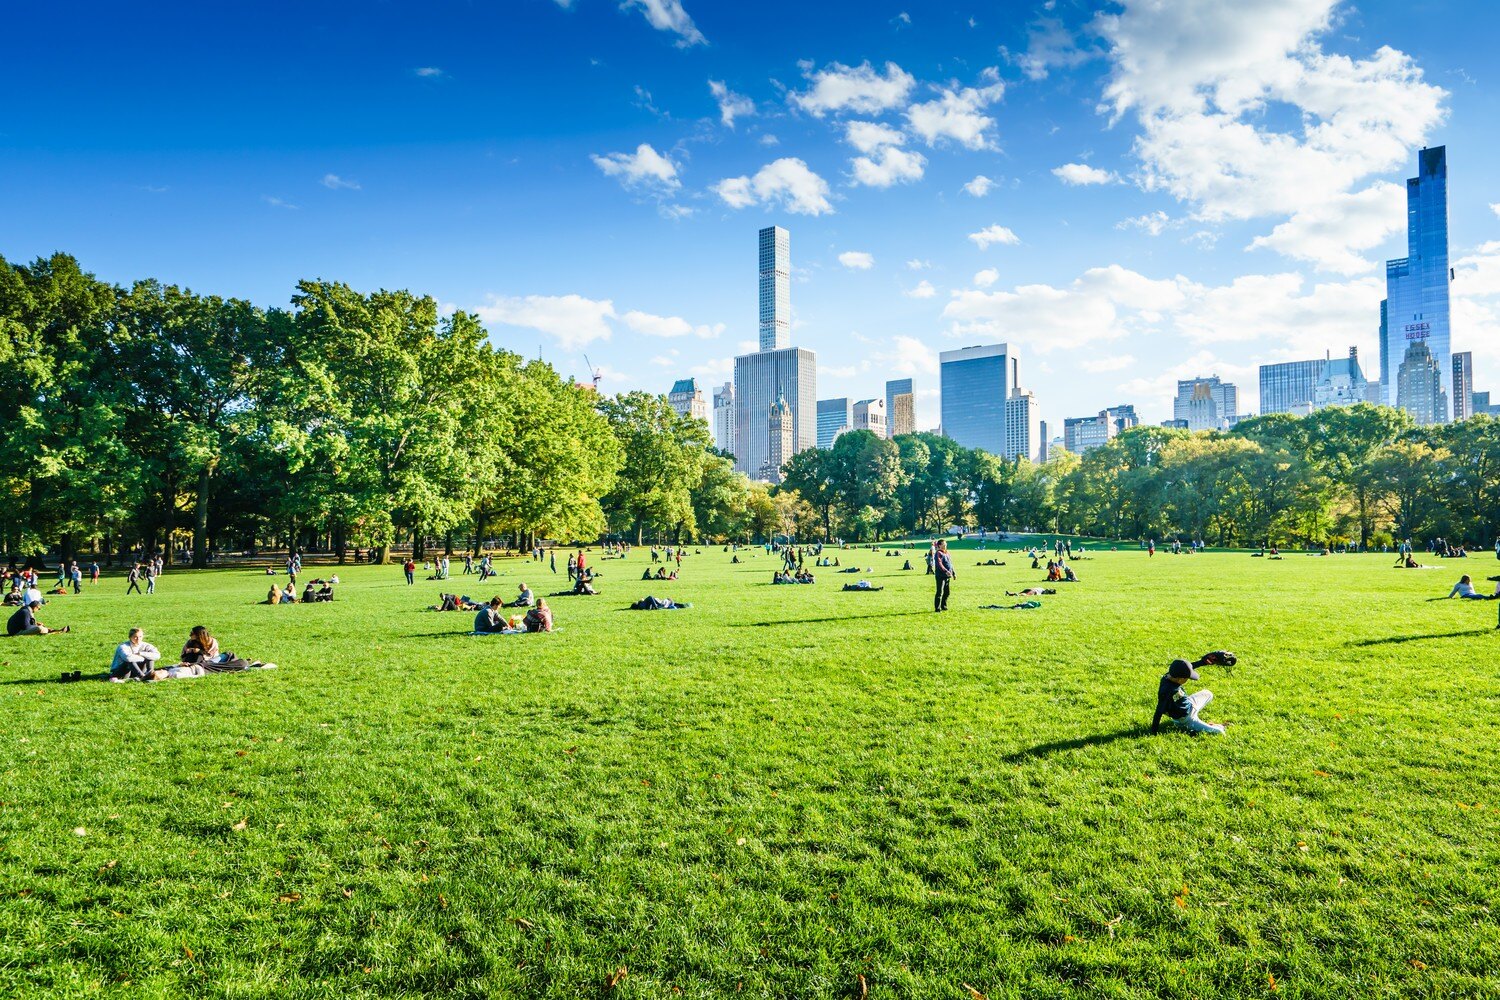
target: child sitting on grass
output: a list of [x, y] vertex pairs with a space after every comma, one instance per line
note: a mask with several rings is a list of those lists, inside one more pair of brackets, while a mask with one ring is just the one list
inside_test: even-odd
[[1199, 717], [1201, 712], [1212, 700], [1212, 693], [1205, 688], [1190, 695], [1183, 691], [1182, 686], [1187, 680], [1199, 680], [1199, 674], [1187, 660], [1175, 659], [1171, 662], [1168, 672], [1160, 679], [1156, 712], [1152, 722], [1151, 731], [1156, 733], [1163, 716], [1190, 732], [1220, 735], [1225, 734], [1225, 726], [1207, 723]]

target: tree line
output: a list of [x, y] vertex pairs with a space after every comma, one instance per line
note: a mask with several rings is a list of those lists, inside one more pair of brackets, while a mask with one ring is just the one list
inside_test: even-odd
[[364, 547], [383, 560], [392, 544], [470, 551], [497, 537], [523, 548], [539, 538], [749, 542], [779, 537], [867, 540], [977, 525], [1124, 538], [1196, 537], [1216, 544], [1359, 543], [1436, 534], [1488, 544], [1500, 519], [1500, 423], [1483, 416], [1447, 426], [1416, 427], [1404, 412], [1366, 405], [1246, 420], [1226, 434], [1135, 427], [1082, 457], [1059, 451], [1043, 463], [1007, 460], [925, 432], [886, 440], [864, 430], [845, 433], [829, 448], [794, 455], [775, 488], [734, 472], [732, 456], [714, 450], [706, 423], [676, 413], [663, 396], [634, 391], [605, 399], [550, 366], [492, 346], [477, 317], [461, 311], [443, 316], [433, 298], [404, 291], [359, 292], [336, 281], [300, 281], [287, 306], [268, 308], [145, 279], [125, 288], [95, 279], [64, 253], [23, 266], [0, 259], [0, 484], [0, 542], [11, 555], [190, 551], [193, 564], [206, 565], [210, 553], [270, 546], [345, 553]]

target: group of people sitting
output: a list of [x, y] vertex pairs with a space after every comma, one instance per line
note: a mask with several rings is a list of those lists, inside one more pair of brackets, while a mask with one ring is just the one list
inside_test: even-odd
[[571, 590], [556, 592], [551, 596], [596, 596], [601, 592], [592, 584], [598, 575], [593, 570], [586, 568], [574, 574], [574, 584]]
[[270, 587], [264, 604], [273, 605], [286, 604], [330, 602], [334, 600], [334, 585], [339, 582], [338, 577], [334, 576], [326, 580], [319, 578], [307, 581], [299, 599], [294, 582], [289, 581], [284, 588], [279, 588], [274, 584]]
[[[113, 682], [141, 681], [146, 682], [256, 669], [275, 669], [275, 664], [248, 660], [229, 652], [222, 652], [217, 641], [205, 626], [193, 626], [183, 647], [178, 661], [170, 666], [163, 666], [162, 655], [156, 647], [145, 640], [145, 631], [138, 627], [130, 629], [127, 639], [116, 648], [109, 670], [108, 679]], [[62, 675], [64, 680], [81, 680], [80, 671]]]
[[1077, 582], [1078, 579], [1071, 567], [1063, 563], [1054, 561], [1049, 559], [1047, 565], [1047, 582]]
[[815, 584], [815, 576], [809, 570], [799, 569], [794, 572], [773, 571], [772, 585], [797, 584]]
[[[537, 599], [532, 603], [530, 590], [524, 590], [523, 597], [508, 605], [498, 596], [493, 597], [488, 603], [477, 608], [473, 630], [473, 634], [503, 634], [552, 632], [554, 628], [552, 612], [544, 599]], [[507, 617], [504, 612], [507, 606], [529, 608], [523, 616]], [[520, 603], [525, 598], [526, 604]]]
[[653, 580], [674, 581], [678, 580], [678, 573], [676, 569], [671, 569], [670, 574], [665, 566], [660, 566], [653, 575], [649, 568], [643, 571], [642, 580], [647, 581]]

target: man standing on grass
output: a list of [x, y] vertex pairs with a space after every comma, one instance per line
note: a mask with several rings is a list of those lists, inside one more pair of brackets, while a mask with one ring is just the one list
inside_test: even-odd
[[132, 566], [127, 575], [127, 595], [133, 592], [137, 593], [141, 593], [140, 581], [141, 569], [140, 564], [137, 563]]
[[403, 565], [403, 570], [407, 585], [410, 586], [414, 585], [414, 576], [416, 567], [413, 559], [409, 557]]
[[935, 576], [936, 586], [934, 601], [934, 612], [942, 612], [948, 611], [948, 602], [952, 580], [956, 574], [947, 546], [946, 539], [939, 539], [935, 541], [931, 557], [932, 570]]

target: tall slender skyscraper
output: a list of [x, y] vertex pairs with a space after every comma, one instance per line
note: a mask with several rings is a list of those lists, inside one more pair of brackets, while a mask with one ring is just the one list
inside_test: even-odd
[[915, 429], [913, 380], [909, 378], [886, 381], [886, 409], [888, 437], [914, 433]]
[[1452, 356], [1452, 377], [1453, 393], [1451, 397], [1454, 421], [1466, 420], [1474, 415], [1473, 400], [1473, 365], [1471, 352], [1454, 352]]
[[762, 352], [790, 347], [790, 281], [789, 232], [777, 225], [759, 230], [759, 347]]
[[716, 447], [731, 454], [735, 454], [735, 390], [732, 382], [727, 382], [715, 391], [713, 397], [714, 430]]
[[[1407, 180], [1408, 257], [1387, 261], [1387, 299], [1382, 364], [1383, 402], [1427, 415], [1433, 400], [1424, 381], [1409, 383], [1420, 388], [1422, 398], [1401, 399], [1399, 370], [1391, 371], [1390, 365], [1406, 366], [1409, 345], [1420, 340], [1437, 367], [1445, 397], [1454, 399], [1450, 353], [1450, 280], [1448, 228], [1446, 147], [1425, 148], [1420, 152], [1418, 176]], [[1446, 409], [1431, 422], [1445, 423], [1449, 418]]]

